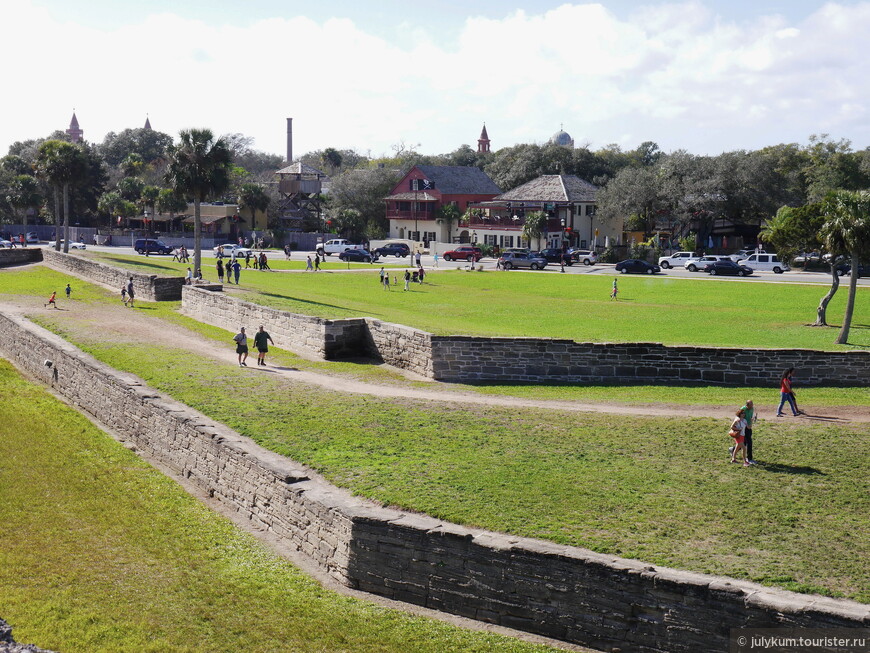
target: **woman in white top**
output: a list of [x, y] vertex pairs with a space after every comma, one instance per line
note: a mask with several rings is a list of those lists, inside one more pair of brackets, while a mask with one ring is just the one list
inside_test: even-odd
[[740, 451], [744, 466], [750, 466], [746, 456], [746, 452], [744, 443], [746, 423], [744, 410], [738, 410], [730, 428], [729, 436], [733, 438], [735, 442], [735, 446], [732, 453], [730, 462], [734, 463], [738, 462], [736, 459], [737, 453]]

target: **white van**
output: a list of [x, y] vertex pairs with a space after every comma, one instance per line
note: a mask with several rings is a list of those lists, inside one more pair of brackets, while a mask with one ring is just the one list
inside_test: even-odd
[[753, 253], [746, 258], [737, 262], [741, 265], [745, 265], [752, 268], [756, 271], [762, 270], [765, 271], [772, 271], [777, 274], [790, 270], [790, 267], [785, 263], [779, 260], [778, 255], [769, 253]]

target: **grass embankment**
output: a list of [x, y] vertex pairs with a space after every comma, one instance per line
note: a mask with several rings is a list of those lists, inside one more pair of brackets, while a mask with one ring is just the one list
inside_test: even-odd
[[[385, 292], [378, 282], [378, 268], [359, 274], [274, 274], [247, 270], [238, 291], [245, 299], [268, 306], [328, 318], [367, 316], [408, 325], [438, 334], [455, 334], [548, 337], [597, 342], [645, 342], [736, 347], [775, 347], [838, 350], [870, 346], [870, 288], [859, 288], [849, 346], [834, 345], [835, 330], [804, 326], [815, 319], [815, 310], [825, 286], [701, 279], [693, 280], [640, 276], [620, 277], [620, 300], [615, 302], [608, 299], [612, 280], [608, 275], [554, 275], [525, 273], [441, 271], [429, 274], [424, 285], [412, 284], [412, 292], [401, 292], [401, 278], [394, 292]], [[848, 290], [842, 287], [828, 307], [828, 323], [841, 323]], [[174, 265], [163, 261], [156, 263], [112, 255], [111, 260], [118, 264], [158, 266]], [[204, 270], [206, 278], [217, 279], [214, 270]]]
[[[737, 405], [752, 397], [758, 405], [773, 404], [779, 401], [779, 387], [725, 387], [698, 385], [642, 385], [494, 384], [476, 385], [450, 384], [449, 388], [477, 393], [569, 401], [597, 401], [634, 404]], [[52, 290], [58, 290], [61, 308], [73, 310], [77, 303], [116, 305], [120, 302], [120, 295], [114, 295], [99, 287], [45, 267], [1, 270], [0, 296], [34, 297], [46, 301]], [[400, 375], [380, 366], [355, 363], [306, 360], [289, 352], [274, 350], [269, 358], [287, 366], [353, 377], [373, 383], [386, 383], [431, 389], [434, 384], [425, 382], [410, 382]], [[796, 381], [801, 405], [824, 406], [870, 405], [870, 391], [866, 388], [800, 388], [800, 369]], [[178, 313], [179, 302], [149, 303], [138, 301], [136, 310], [147, 312], [148, 316], [167, 320], [209, 339], [225, 344], [227, 340], [226, 331], [196, 321]], [[61, 291], [70, 282], [73, 288], [73, 301], [68, 307]]]
[[[366, 496], [461, 523], [544, 538], [682, 568], [741, 577], [801, 591], [818, 591], [870, 601], [870, 570], [865, 562], [870, 538], [866, 517], [870, 505], [866, 473], [870, 435], [866, 426], [840, 427], [782, 421], [761, 423], [756, 433], [756, 457], [767, 464], [746, 470], [727, 463], [727, 420], [638, 418], [510, 408], [488, 408], [340, 394], [294, 383], [261, 370], [239, 369], [187, 350], [174, 351], [128, 341], [120, 348], [105, 332], [89, 330], [76, 322], [74, 313], [39, 311], [41, 321], [116, 368], [135, 373], [153, 385], [274, 450], [314, 466], [332, 480]], [[227, 332], [200, 326], [202, 335], [230, 342]], [[138, 314], [156, 315], [168, 309], [151, 304]], [[103, 291], [82, 288], [97, 300]], [[184, 361], [184, 365], [164, 365], [167, 360]]]
[[162, 652], [169, 651], [433, 651], [486, 651], [525, 652], [551, 650], [498, 636], [465, 631], [442, 623], [389, 610], [328, 592], [288, 563], [196, 501], [177, 486], [42, 389], [22, 379], [6, 361], [0, 360], [0, 529], [0, 615], [14, 626], [16, 639], [60, 651]]

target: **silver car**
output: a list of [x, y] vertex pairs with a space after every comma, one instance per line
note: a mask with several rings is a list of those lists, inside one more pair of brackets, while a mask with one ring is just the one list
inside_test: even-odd
[[547, 264], [547, 260], [542, 257], [520, 252], [505, 252], [498, 260], [498, 265], [502, 268], [506, 270], [513, 268], [526, 268], [534, 270], [546, 268]]

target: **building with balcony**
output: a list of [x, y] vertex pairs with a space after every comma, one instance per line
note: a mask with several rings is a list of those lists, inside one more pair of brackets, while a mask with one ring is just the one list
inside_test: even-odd
[[502, 192], [486, 173], [476, 167], [416, 165], [394, 187], [388, 197], [384, 198], [386, 203], [386, 215], [390, 225], [389, 234], [391, 238], [404, 239], [423, 243], [428, 246], [428, 242], [469, 242], [467, 232], [465, 241], [456, 233], [460, 222], [450, 223], [440, 218], [439, 209], [444, 206], [455, 205], [460, 215], [464, 214], [471, 204], [491, 200]]
[[[471, 219], [460, 224], [459, 235], [463, 242], [487, 244], [502, 248], [523, 246], [560, 248], [565, 247], [591, 248], [596, 245], [602, 245], [607, 237], [615, 242], [622, 236], [622, 225], [596, 219], [596, 201], [598, 187], [574, 175], [544, 175], [489, 200], [471, 203]], [[548, 217], [539, 242], [528, 243], [523, 237], [527, 214], [544, 211]]]

